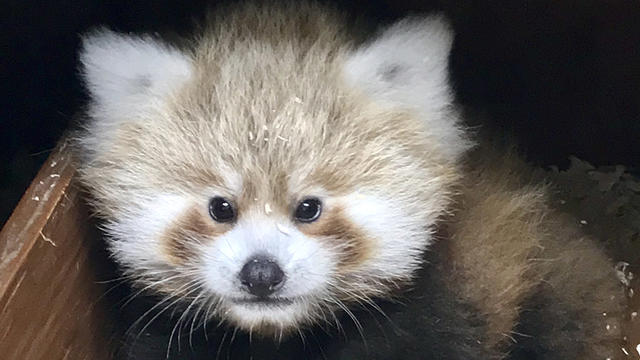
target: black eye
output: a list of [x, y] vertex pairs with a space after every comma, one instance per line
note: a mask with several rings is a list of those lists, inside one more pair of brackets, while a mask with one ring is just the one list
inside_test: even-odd
[[231, 202], [222, 197], [215, 197], [210, 200], [209, 207], [209, 212], [211, 216], [215, 221], [223, 223], [230, 222], [234, 220], [236, 216], [236, 213]]
[[320, 200], [316, 198], [308, 198], [301, 201], [298, 206], [296, 210], [294, 215], [296, 220], [302, 222], [312, 222], [318, 219], [321, 213], [322, 209], [322, 204]]

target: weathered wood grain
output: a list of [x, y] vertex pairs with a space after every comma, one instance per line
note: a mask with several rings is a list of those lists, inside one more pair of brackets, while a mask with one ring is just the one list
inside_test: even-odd
[[101, 253], [95, 226], [89, 221], [87, 209], [83, 203], [79, 189], [73, 183], [74, 170], [67, 148], [63, 143], [53, 153], [41, 169], [0, 234], [0, 358], [7, 360], [83, 359], [102, 360], [111, 359], [111, 350], [115, 344], [113, 329], [108, 312], [111, 307], [103, 297], [105, 286], [97, 281], [106, 257]]

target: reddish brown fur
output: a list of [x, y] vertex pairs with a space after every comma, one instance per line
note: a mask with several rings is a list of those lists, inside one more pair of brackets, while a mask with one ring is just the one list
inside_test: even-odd
[[301, 224], [299, 227], [302, 232], [309, 236], [328, 241], [330, 247], [336, 247], [341, 254], [338, 267], [341, 272], [347, 272], [351, 268], [357, 268], [367, 260], [373, 250], [371, 243], [372, 239], [366, 235], [358, 226], [349, 221], [342, 208], [335, 208], [324, 214], [318, 221], [308, 224]]
[[232, 228], [231, 224], [212, 222], [207, 214], [195, 207], [191, 207], [171, 225], [167, 229], [162, 236], [161, 243], [164, 244], [164, 253], [168, 260], [175, 265], [187, 263], [198, 257], [196, 245], [200, 242], [207, 241], [212, 241]]
[[[526, 185], [540, 180], [527, 166], [511, 155], [499, 155], [490, 151], [478, 151], [472, 157], [458, 202], [456, 213], [448, 224], [451, 255], [450, 274], [452, 285], [458, 287], [461, 297], [467, 299], [478, 308], [488, 323], [485, 345], [491, 348], [504, 348], [519, 335], [513, 333], [528, 302], [542, 298], [550, 315], [576, 313], [568, 322], [577, 321], [579, 330], [536, 334], [536, 341], [554, 349], [554, 359], [582, 358], [615, 359], [613, 355], [620, 337], [619, 314], [623, 301], [622, 290], [615, 277], [613, 266], [607, 257], [592, 239], [588, 239], [579, 231], [574, 220], [549, 208], [546, 200], [547, 188]], [[579, 354], [565, 345], [581, 343], [584, 347]], [[535, 319], [541, 323], [561, 323], [567, 319]]]

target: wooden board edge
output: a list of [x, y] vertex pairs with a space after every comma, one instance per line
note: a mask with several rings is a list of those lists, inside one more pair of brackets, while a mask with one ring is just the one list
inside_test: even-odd
[[75, 172], [68, 140], [63, 139], [48, 158], [43, 165], [0, 232], [0, 299], [4, 298], [9, 287], [20, 265], [25, 259], [36, 241], [47, 241], [47, 237], [42, 235], [42, 231], [52, 213], [64, 195]]

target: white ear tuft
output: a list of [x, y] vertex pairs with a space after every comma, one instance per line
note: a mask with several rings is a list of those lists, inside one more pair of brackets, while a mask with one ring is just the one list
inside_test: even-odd
[[93, 101], [94, 111], [110, 113], [109, 117], [113, 120], [134, 110], [151, 98], [164, 96], [191, 76], [192, 66], [189, 57], [176, 49], [149, 37], [136, 37], [119, 34], [106, 29], [102, 29], [85, 36], [80, 54], [84, 79]]
[[382, 105], [394, 108], [401, 108], [414, 111], [424, 120], [432, 134], [440, 139], [446, 146], [446, 151], [455, 157], [468, 148], [470, 144], [457, 124], [457, 116], [452, 106], [454, 101], [448, 75], [448, 61], [454, 37], [453, 31], [443, 15], [432, 15], [422, 18], [408, 18], [400, 21], [386, 29], [376, 38], [355, 51], [346, 62], [344, 72], [348, 82]]
[[410, 18], [402, 20], [386, 29], [378, 38], [356, 51], [346, 65], [346, 73], [348, 78], [369, 95], [377, 99], [417, 110], [433, 111], [450, 104], [451, 96], [448, 84], [448, 57], [453, 39], [453, 33], [444, 17], [435, 15], [424, 18]]

